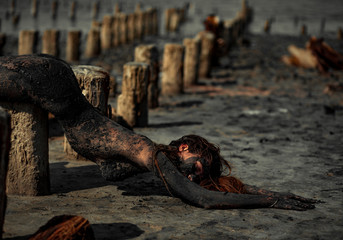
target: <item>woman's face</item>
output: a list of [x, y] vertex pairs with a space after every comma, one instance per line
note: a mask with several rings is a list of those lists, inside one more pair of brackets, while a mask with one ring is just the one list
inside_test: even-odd
[[180, 167], [183, 174], [190, 180], [196, 182], [200, 181], [200, 180], [203, 176], [204, 170], [203, 165], [201, 162], [201, 157], [200, 155], [189, 152], [189, 148], [187, 144], [180, 144], [178, 154], [182, 163], [181, 162], [181, 167]]

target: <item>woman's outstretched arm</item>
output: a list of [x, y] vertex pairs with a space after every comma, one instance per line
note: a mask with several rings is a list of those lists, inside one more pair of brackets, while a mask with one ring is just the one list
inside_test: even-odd
[[[95, 162], [99, 165], [119, 159], [124, 159], [140, 167], [154, 171], [153, 155], [155, 151], [155, 144], [145, 136], [137, 134], [121, 126], [98, 112], [85, 98], [82, 94], [73, 72], [68, 64], [61, 60], [47, 55], [21, 55], [23, 56], [0, 57], [0, 101], [21, 102], [30, 102], [54, 114], [62, 126], [71, 145], [78, 153]], [[310, 209], [314, 207], [311, 203], [306, 203], [293, 199], [289, 202], [285, 203], [275, 196], [263, 195], [238, 194], [209, 191], [190, 181], [182, 175], [163, 153], [159, 152], [156, 159], [156, 165], [160, 169], [159, 173], [174, 194], [193, 205], [206, 208], [249, 208], [274, 207], [287, 209], [302, 210]]]

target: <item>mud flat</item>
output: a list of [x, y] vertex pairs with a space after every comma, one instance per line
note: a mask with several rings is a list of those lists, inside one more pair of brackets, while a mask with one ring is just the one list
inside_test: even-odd
[[[151, 173], [140, 174], [123, 181], [107, 182], [101, 176], [97, 166], [93, 162], [78, 161], [68, 158], [63, 152], [63, 138], [57, 126], [51, 125], [50, 151], [51, 195], [38, 197], [8, 196], [3, 239], [26, 239], [53, 216], [65, 214], [79, 215], [89, 219], [97, 239], [318, 239], [340, 239], [343, 233], [342, 217], [343, 179], [343, 93], [337, 92], [330, 95], [323, 93], [327, 83], [342, 83], [343, 73], [334, 71], [322, 76], [317, 71], [285, 66], [279, 59], [283, 54], [287, 54], [287, 46], [293, 43], [303, 48], [306, 38], [269, 35], [249, 35], [250, 47], [238, 46], [220, 61], [221, 65], [213, 69], [211, 78], [200, 79], [200, 84], [186, 89], [185, 94], [160, 99], [160, 107], [149, 112], [149, 127], [133, 129], [157, 142], [166, 144], [186, 134], [198, 134], [219, 145], [223, 155], [233, 166], [233, 174], [241, 178], [243, 182], [276, 191], [291, 192], [306, 197], [320, 199], [326, 203], [317, 204], [315, 209], [303, 212], [272, 209], [205, 210], [188, 205], [177, 198], [171, 197], [160, 180]], [[343, 44], [336, 40], [327, 40], [332, 47], [343, 53]], [[110, 62], [113, 56], [103, 56], [102, 63]], [[110, 102], [115, 105], [114, 97]], [[118, 75], [121, 67], [117, 66]]]

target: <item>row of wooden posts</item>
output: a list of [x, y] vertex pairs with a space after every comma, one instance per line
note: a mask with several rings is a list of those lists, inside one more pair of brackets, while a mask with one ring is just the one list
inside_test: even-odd
[[[135, 50], [134, 62], [129, 62], [123, 66], [122, 92], [118, 97], [116, 111], [114, 115], [122, 117], [131, 127], [137, 127], [148, 126], [148, 109], [157, 107], [159, 94], [166, 96], [181, 94], [186, 87], [197, 83], [198, 78], [208, 77], [211, 69], [211, 62], [215, 37], [213, 33], [206, 31], [202, 31], [193, 38], [185, 38], [182, 44], [168, 44], [164, 45], [162, 70], [159, 65], [159, 54], [156, 45], [138, 45]], [[6, 195], [5, 190], [7, 186], [7, 194], [29, 195], [33, 196], [50, 194], [50, 185], [48, 157], [48, 136], [47, 132], [48, 118], [46, 112], [32, 104], [26, 103], [17, 103], [1, 102], [0, 104], [7, 112], [0, 110], [0, 147], [5, 151], [1, 151], [0, 188], [0, 227], [2, 227], [4, 212], [4, 206]], [[109, 73], [100, 67], [90, 66], [76, 66], [72, 67], [82, 92], [90, 103], [105, 115], [111, 117], [112, 108], [108, 106], [109, 84], [110, 78]], [[235, 20], [227, 21], [222, 34], [228, 45], [236, 41], [244, 31], [248, 17], [242, 13]], [[65, 139], [65, 150], [68, 154], [77, 155], [70, 147]], [[158, 85], [160, 69], [162, 71], [161, 90]], [[5, 180], [7, 165], [8, 163], [7, 180]], [[11, 140], [8, 139], [11, 134]]]
[[[145, 11], [137, 10], [136, 12], [129, 14], [119, 12], [114, 15], [105, 15], [101, 23], [94, 21], [92, 22], [91, 27], [88, 33], [87, 38], [84, 56], [87, 58], [95, 57], [99, 55], [102, 50], [106, 50], [113, 47], [117, 47], [121, 45], [131, 43], [136, 40], [141, 40], [145, 36], [158, 34], [158, 26], [157, 11], [155, 8], [151, 8]], [[37, 53], [38, 32], [34, 30], [23, 30], [19, 32], [18, 49], [18, 55]], [[74, 62], [79, 61], [80, 55], [81, 31], [78, 30], [74, 31], [69, 31], [67, 35], [66, 46], [66, 62]], [[55, 29], [49, 29], [44, 31], [42, 38], [42, 48], [40, 52], [58, 57], [59, 53], [59, 36], [60, 31]], [[6, 35], [1, 33], [0, 40], [0, 53], [2, 47], [4, 47]]]

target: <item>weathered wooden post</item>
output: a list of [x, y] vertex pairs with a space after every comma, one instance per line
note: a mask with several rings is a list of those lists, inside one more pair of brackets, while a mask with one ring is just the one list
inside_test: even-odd
[[86, 44], [85, 57], [90, 58], [98, 56], [100, 53], [100, 30], [97, 28], [91, 28], [88, 33], [87, 40]]
[[42, 53], [47, 54], [53, 55], [54, 56], [58, 56], [58, 47], [59, 31], [54, 29], [48, 29], [50, 30], [45, 30], [43, 35], [42, 42]]
[[136, 39], [142, 39], [144, 31], [144, 16], [143, 11], [142, 13], [141, 11], [136, 13], [135, 24]]
[[338, 40], [342, 40], [343, 38], [343, 32], [342, 28], [339, 28], [337, 32], [337, 38]]
[[51, 8], [52, 12], [52, 17], [54, 20], [57, 16], [58, 2], [55, 0], [52, 2]]
[[301, 28], [301, 34], [302, 36], [306, 36], [307, 34], [307, 27], [304, 23]]
[[[101, 67], [93, 66], [81, 65], [73, 66], [72, 68], [83, 94], [89, 102], [101, 112], [105, 115], [107, 115], [108, 107], [109, 83], [109, 73]], [[64, 152], [77, 158], [78, 159], [85, 159], [74, 151], [71, 147], [66, 137], [64, 137]]]
[[158, 13], [156, 8], [153, 8], [152, 13], [152, 34], [154, 35], [158, 35]]
[[1, 102], [0, 104], [11, 116], [11, 126], [12, 130], [11, 139], [11, 147], [9, 157], [9, 162], [7, 180], [7, 190], [8, 194], [25, 195], [33, 196], [50, 194], [50, 181], [49, 172], [48, 149], [48, 114], [47, 112], [32, 104], [26, 103], [19, 103]]
[[170, 30], [170, 18], [173, 11], [173, 9], [169, 8], [167, 9], [166, 9], [164, 13], [165, 21], [165, 28], [166, 32], [169, 32]]
[[70, 16], [69, 14], [70, 18], [70, 19], [74, 20], [76, 15], [75, 16], [76, 10], [76, 3], [74, 0], [71, 4], [70, 11]]
[[9, 158], [10, 145], [11, 133], [11, 123], [10, 116], [5, 110], [0, 107], [0, 239], [2, 239], [2, 233], [5, 215], [6, 205], [7, 201], [6, 190], [6, 180], [8, 168]]
[[120, 31], [120, 43], [123, 44], [127, 44], [128, 34], [127, 19], [127, 15], [123, 13], [119, 13], [118, 15], [120, 20], [119, 33]]
[[112, 46], [114, 46], [115, 47], [120, 45], [120, 19], [118, 15], [116, 15], [113, 17], [112, 34], [113, 35]]
[[271, 28], [271, 22], [268, 20], [266, 20], [264, 26], [264, 31], [265, 33], [269, 33]]
[[185, 46], [184, 67], [183, 75], [184, 83], [184, 87], [186, 87], [197, 84], [198, 80], [198, 69], [199, 65], [200, 49], [200, 40], [197, 38], [185, 38], [183, 41], [183, 45]]
[[134, 61], [137, 62], [142, 62], [148, 64], [150, 68], [150, 75], [148, 85], [148, 107], [152, 109], [158, 107], [159, 105], [158, 96], [159, 98], [159, 89], [158, 85], [159, 75], [159, 54], [157, 46], [153, 44], [149, 44], [147, 45], [140, 45], [135, 48], [135, 56]]
[[116, 3], [114, 7], [114, 15], [116, 15], [121, 12], [120, 7], [118, 3]]
[[31, 54], [35, 53], [35, 47], [37, 40], [37, 32], [34, 30], [23, 30], [19, 32], [18, 51], [18, 55]]
[[32, 0], [31, 5], [31, 13], [34, 18], [38, 17], [37, 16], [37, 7], [38, 3], [37, 5], [37, 0]]
[[129, 126], [134, 127], [146, 127], [148, 124], [148, 113], [147, 92], [147, 88], [149, 76], [149, 65], [144, 63], [130, 62], [125, 64], [123, 68], [122, 93], [119, 95], [117, 105], [117, 114], [123, 118], [127, 122]]
[[199, 62], [199, 66], [198, 77], [200, 78], [204, 78], [209, 77], [211, 69], [211, 63], [215, 38], [214, 34], [210, 32], [206, 31], [202, 31], [197, 34], [197, 38], [199, 38], [201, 42], [201, 46]]
[[103, 18], [103, 20], [101, 28], [101, 34], [100, 38], [101, 42], [101, 49], [104, 50], [111, 48], [112, 44], [112, 30], [113, 16], [109, 15], [105, 15]]
[[91, 16], [93, 20], [97, 18], [99, 9], [99, 2], [97, 1], [95, 2], [94, 2], [92, 7]]
[[161, 94], [167, 96], [175, 95], [183, 93], [183, 61], [184, 47], [180, 44], [165, 44], [164, 49], [163, 57], [162, 78]]
[[79, 54], [80, 56], [79, 49], [81, 32], [79, 31], [69, 31], [68, 34], [67, 38], [66, 55], [66, 61], [69, 62], [74, 62], [79, 61]]
[[128, 15], [127, 24], [127, 34], [128, 40], [129, 42], [133, 42], [135, 38], [135, 20], [136, 14], [132, 13]]
[[181, 17], [177, 9], [173, 9], [173, 11], [171, 13], [170, 17], [169, 30], [173, 32], [176, 32], [178, 30], [181, 19], [180, 17]]

